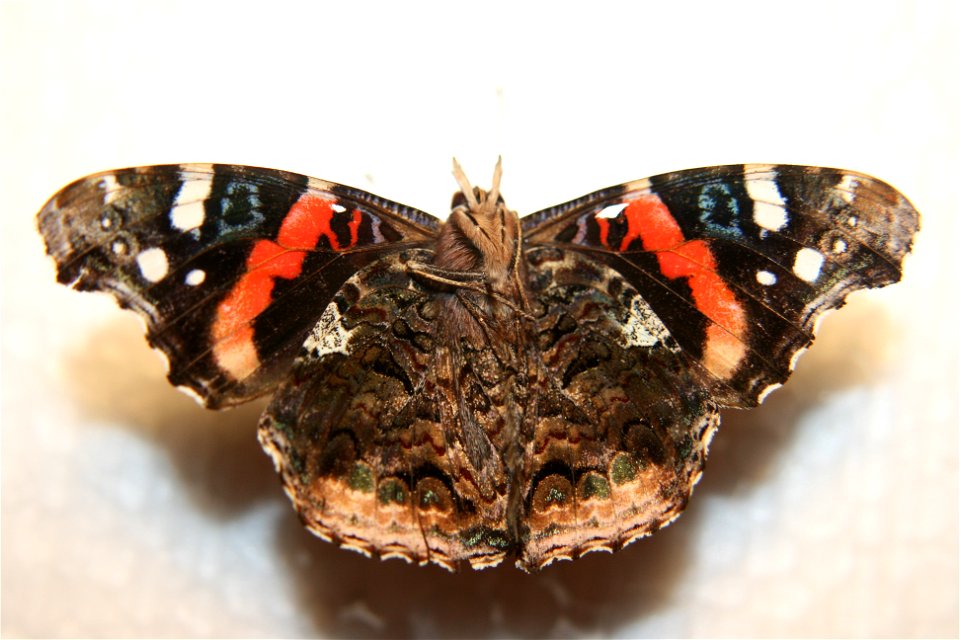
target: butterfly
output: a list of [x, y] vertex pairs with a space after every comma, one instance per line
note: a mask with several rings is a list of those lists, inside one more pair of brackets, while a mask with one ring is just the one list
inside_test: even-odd
[[817, 317], [841, 305], [851, 291], [896, 283], [920, 221], [914, 207], [893, 187], [861, 173], [816, 167], [746, 164], [679, 171], [610, 187], [521, 218], [504, 203], [498, 162], [489, 192], [472, 185], [454, 160], [458, 186], [447, 221], [358, 189], [278, 170], [218, 164], [167, 165], [108, 171], [78, 180], [51, 197], [37, 217], [60, 282], [81, 290], [106, 291], [146, 320], [148, 343], [169, 358], [169, 380], [210, 408], [224, 408], [272, 393], [257, 432], [306, 528], [322, 538], [371, 556], [458, 567], [488, 568], [510, 558], [527, 571], [597, 550], [614, 551], [672, 522], [683, 510], [699, 477], [723, 407], [753, 408], [789, 377], [798, 356], [811, 344]]

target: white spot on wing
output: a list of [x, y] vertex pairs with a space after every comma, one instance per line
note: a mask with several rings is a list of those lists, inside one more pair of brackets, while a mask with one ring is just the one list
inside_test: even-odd
[[775, 284], [777, 282], [777, 278], [775, 274], [769, 271], [761, 270], [756, 273], [756, 279], [761, 285], [768, 286]]
[[785, 202], [771, 174], [771, 178], [764, 178], [750, 177], [744, 181], [747, 193], [754, 202], [753, 218], [755, 223], [764, 229], [778, 231], [784, 228], [789, 221]]
[[799, 250], [796, 255], [793, 267], [793, 272], [801, 279], [808, 282], [813, 282], [818, 279], [824, 259], [824, 255], [813, 249], [805, 247]]
[[853, 175], [844, 175], [840, 182], [836, 187], [841, 198], [848, 203], [852, 203], [855, 197], [855, 189], [859, 186], [859, 182]]
[[612, 219], [618, 217], [627, 206], [627, 203], [621, 203], [608, 206], [596, 213], [596, 218]]
[[192, 286], [196, 286], [204, 282], [206, 274], [203, 270], [198, 269], [194, 269], [187, 273], [184, 281], [187, 285]]
[[788, 217], [785, 208], [764, 202], [754, 201], [754, 220], [757, 225], [765, 229], [772, 231], [778, 231], [782, 229], [787, 225]]
[[115, 175], [107, 175], [101, 180], [100, 185], [104, 192], [104, 204], [110, 204], [117, 196], [122, 188], [118, 183]]
[[170, 222], [173, 227], [184, 231], [200, 227], [203, 223], [205, 215], [204, 206], [204, 201], [209, 198], [212, 187], [212, 175], [201, 175], [197, 174], [195, 178], [192, 174], [189, 179], [185, 179], [170, 212]]
[[138, 254], [136, 259], [141, 272], [144, 278], [151, 282], [157, 282], [161, 280], [166, 276], [169, 267], [166, 254], [161, 248], [151, 248], [143, 251]]
[[352, 333], [344, 328], [336, 302], [331, 302], [327, 307], [321, 317], [304, 343], [304, 348], [318, 358], [331, 353], [337, 353], [348, 354], [348, 343]]
[[670, 337], [670, 333], [643, 298], [639, 295], [635, 295], [632, 299], [628, 317], [622, 325], [624, 345], [628, 347], [650, 347], [665, 341]]
[[338, 213], [342, 213], [346, 211], [346, 209], [344, 206], [335, 203], [331, 205], [331, 209], [335, 212]]
[[113, 227], [113, 220], [109, 214], [106, 214], [101, 217], [101, 228], [105, 231], [110, 231]]

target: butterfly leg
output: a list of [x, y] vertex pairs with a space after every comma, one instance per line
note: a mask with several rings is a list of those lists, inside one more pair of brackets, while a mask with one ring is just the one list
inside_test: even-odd
[[512, 301], [506, 297], [489, 289], [485, 282], [485, 276], [482, 272], [460, 271], [451, 271], [424, 264], [413, 264], [408, 267], [408, 273], [415, 277], [419, 277], [430, 282], [462, 289], [471, 290], [486, 295], [503, 304], [518, 314], [528, 319], [533, 319], [533, 317]]

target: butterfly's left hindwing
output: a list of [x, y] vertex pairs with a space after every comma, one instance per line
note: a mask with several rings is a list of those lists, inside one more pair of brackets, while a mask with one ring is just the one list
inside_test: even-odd
[[797, 355], [811, 342], [816, 320], [824, 311], [841, 306], [850, 291], [881, 286], [900, 280], [900, 266], [919, 224], [918, 214], [902, 195], [882, 181], [853, 172], [811, 167], [776, 165], [736, 165], [675, 172], [601, 191], [523, 218], [525, 241], [530, 245], [557, 246], [585, 252], [623, 274], [639, 292], [703, 376], [719, 402], [731, 406], [753, 406], [789, 376]]
[[51, 198], [39, 215], [39, 227], [58, 269], [58, 280], [82, 290], [102, 290], [111, 292], [122, 306], [134, 309], [146, 320], [149, 342], [169, 357], [171, 383], [193, 390], [210, 407], [230, 406], [271, 391], [286, 371], [310, 330], [342, 283], [359, 269], [387, 253], [430, 242], [439, 223], [429, 215], [354, 189], [276, 170], [224, 165], [170, 165], [127, 169], [93, 175], [73, 183]]

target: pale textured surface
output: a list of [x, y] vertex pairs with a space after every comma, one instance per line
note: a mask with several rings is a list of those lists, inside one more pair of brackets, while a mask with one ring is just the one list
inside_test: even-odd
[[[958, 381], [955, 262], [958, 156], [958, 15], [956, 3], [806, 3], [802, 6], [734, 3], [647, 6], [637, 11], [565, 9], [520, 13], [511, 5], [321, 10], [293, 5], [264, 15], [264, 5], [196, 8], [190, 4], [7, 4], [0, 5], [2, 192], [2, 631], [4, 636], [956, 636], [958, 632]], [[692, 166], [751, 161], [833, 165], [875, 174], [903, 190], [922, 213], [924, 227], [901, 285], [856, 299], [827, 322], [793, 379], [758, 411], [726, 414], [705, 475], [687, 513], [669, 529], [615, 556], [597, 555], [529, 577], [509, 568], [456, 575], [365, 559], [313, 539], [301, 530], [255, 437], [257, 406], [220, 414], [205, 412], [168, 386], [133, 317], [118, 312], [110, 300], [56, 287], [32, 218], [47, 197], [69, 180], [109, 167], [187, 161], [224, 161], [276, 167], [351, 184], [443, 215], [454, 187], [448, 165], [454, 153], [481, 184], [502, 153], [506, 200], [522, 214], [609, 184]]]

